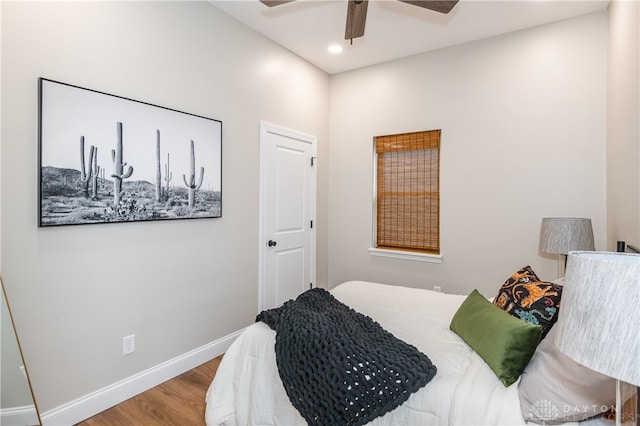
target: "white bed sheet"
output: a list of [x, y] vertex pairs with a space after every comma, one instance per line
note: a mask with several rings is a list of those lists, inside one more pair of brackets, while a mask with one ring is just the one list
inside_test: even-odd
[[[401, 406], [372, 421], [372, 425], [524, 425], [518, 398], [517, 382], [505, 388], [484, 361], [461, 339], [448, 329], [451, 319], [466, 296], [446, 294], [425, 290], [358, 281], [352, 281], [340, 285], [331, 291], [336, 298], [361, 313], [370, 316], [397, 337], [415, 346], [429, 357], [438, 370], [432, 381], [415, 393]], [[205, 418], [207, 425], [305, 425], [305, 420], [290, 403], [278, 374], [275, 358], [275, 332], [262, 322], [249, 326], [229, 348], [207, 393], [207, 404]]]

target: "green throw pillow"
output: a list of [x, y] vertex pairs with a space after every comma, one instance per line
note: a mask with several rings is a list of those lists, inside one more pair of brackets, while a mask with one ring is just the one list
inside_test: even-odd
[[491, 303], [475, 289], [464, 301], [454, 316], [450, 325], [450, 329], [459, 335], [490, 367], [505, 386], [509, 386], [517, 380], [532, 357], [541, 338], [542, 330], [541, 326], [528, 323], [509, 314]]

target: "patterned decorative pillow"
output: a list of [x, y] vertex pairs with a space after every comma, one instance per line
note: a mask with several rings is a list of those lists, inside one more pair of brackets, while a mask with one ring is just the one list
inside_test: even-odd
[[543, 329], [542, 338], [544, 338], [558, 318], [562, 288], [559, 284], [541, 281], [534, 272], [530, 266], [526, 266], [514, 273], [502, 286], [493, 302], [497, 306], [514, 316], [532, 324], [541, 325]]

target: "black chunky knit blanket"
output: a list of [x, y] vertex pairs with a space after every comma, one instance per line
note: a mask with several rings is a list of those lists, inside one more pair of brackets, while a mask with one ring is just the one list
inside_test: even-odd
[[264, 322], [276, 331], [275, 351], [278, 370], [285, 389], [292, 403], [310, 425], [362, 425], [396, 408], [408, 399], [411, 394], [427, 384], [436, 375], [436, 368], [427, 357], [413, 346], [398, 339], [370, 318], [357, 312], [337, 300], [326, 290], [315, 288], [302, 293], [296, 300], [288, 301], [281, 307], [261, 312], [255, 320]]

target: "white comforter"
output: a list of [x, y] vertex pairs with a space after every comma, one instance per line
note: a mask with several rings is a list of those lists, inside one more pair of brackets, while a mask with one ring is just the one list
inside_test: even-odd
[[[401, 406], [369, 423], [375, 425], [512, 425], [525, 424], [521, 414], [516, 383], [505, 388], [483, 360], [461, 339], [449, 329], [451, 319], [466, 296], [453, 295], [418, 289], [356, 281], [340, 284], [331, 292], [337, 299], [375, 320], [397, 337], [415, 346], [429, 357], [438, 370], [432, 381], [413, 395]], [[241, 425], [305, 425], [305, 421], [289, 401], [278, 374], [275, 358], [275, 332], [262, 322], [250, 326], [232, 345], [224, 356], [207, 394], [206, 423], [210, 425], [226, 424]]]

